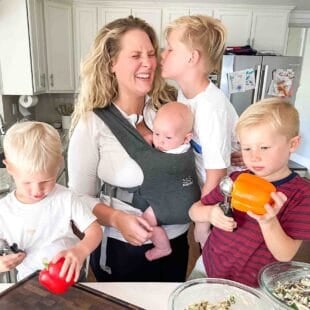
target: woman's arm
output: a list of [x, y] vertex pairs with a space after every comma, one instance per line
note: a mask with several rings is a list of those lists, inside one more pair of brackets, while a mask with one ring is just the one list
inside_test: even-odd
[[[117, 143], [113, 142], [116, 138], [105, 127], [103, 121], [99, 119], [91, 112], [87, 119], [79, 121], [71, 137], [68, 150], [68, 163], [69, 187], [82, 198], [93, 211], [101, 225], [114, 227], [119, 230], [127, 241], [135, 245], [140, 245], [150, 238], [150, 232], [151, 228], [144, 219], [137, 215], [128, 214], [122, 211], [113, 209], [112, 207], [99, 201], [96, 197], [100, 189], [100, 180], [98, 175], [99, 169], [112, 184], [112, 179], [120, 175], [121, 166], [126, 165], [123, 170], [127, 172], [121, 179], [121, 181], [127, 182], [126, 177], [129, 183], [135, 176], [135, 181], [144, 178], [141, 172], [141, 177], [135, 173], [135, 164], [127, 163], [129, 155], [119, 146], [119, 151], [117, 154]], [[110, 155], [113, 152], [115, 153], [112, 159]], [[128, 171], [133, 175], [129, 175]]]
[[94, 207], [93, 212], [96, 216], [100, 224], [106, 226], [111, 226], [117, 228], [121, 233], [126, 240], [133, 245], [137, 246], [142, 245], [145, 241], [149, 240], [151, 236], [152, 228], [145, 219], [138, 215], [129, 214], [119, 210], [116, 210], [102, 203], [99, 203]]

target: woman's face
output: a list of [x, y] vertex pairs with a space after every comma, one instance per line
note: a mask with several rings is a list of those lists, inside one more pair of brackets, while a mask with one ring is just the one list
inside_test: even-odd
[[125, 33], [121, 39], [121, 49], [117, 58], [113, 63], [112, 68], [112, 72], [114, 72], [118, 83], [119, 95], [122, 96], [145, 96], [152, 88], [157, 62], [154, 48], [147, 34], [143, 30], [135, 29]]

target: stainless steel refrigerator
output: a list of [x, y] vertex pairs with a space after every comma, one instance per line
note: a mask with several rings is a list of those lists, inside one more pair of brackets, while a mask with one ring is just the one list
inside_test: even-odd
[[[220, 87], [231, 101], [239, 115], [243, 112], [246, 107], [255, 102], [268, 97], [277, 96], [287, 97], [294, 105], [297, 90], [299, 85], [301, 72], [302, 61], [302, 57], [282, 56], [266, 56], [228, 55], [224, 55], [223, 58], [220, 77]], [[244, 72], [252, 72], [248, 77], [253, 86], [248, 88], [240, 86], [232, 86], [231, 80], [234, 79], [234, 83]], [[283, 81], [281, 81], [281, 76], [286, 74], [285, 83], [289, 82], [289, 86], [285, 86], [289, 91], [281, 92], [280, 86]]]

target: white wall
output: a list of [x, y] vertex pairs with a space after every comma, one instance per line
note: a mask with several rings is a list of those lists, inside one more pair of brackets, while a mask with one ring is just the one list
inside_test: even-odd
[[302, 142], [300, 147], [292, 157], [292, 159], [305, 166], [308, 168], [308, 173], [310, 170], [310, 76], [309, 72], [310, 66], [310, 28], [307, 28], [306, 38], [304, 50], [303, 69], [302, 68], [301, 81], [300, 86], [297, 93], [295, 105], [298, 110], [300, 114], [301, 126], [301, 134]]

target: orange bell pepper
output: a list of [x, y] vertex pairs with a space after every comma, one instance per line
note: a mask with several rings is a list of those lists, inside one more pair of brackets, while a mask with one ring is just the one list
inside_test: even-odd
[[266, 213], [264, 206], [267, 203], [271, 204], [273, 201], [270, 195], [271, 192], [275, 192], [276, 190], [275, 186], [271, 183], [255, 175], [247, 173], [243, 173], [238, 176], [234, 182], [232, 191], [231, 196], [231, 204], [233, 208], [244, 212], [251, 211], [256, 214], [261, 215]]

